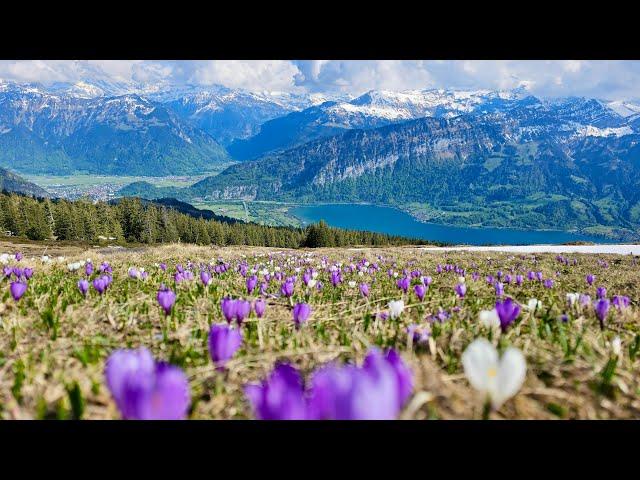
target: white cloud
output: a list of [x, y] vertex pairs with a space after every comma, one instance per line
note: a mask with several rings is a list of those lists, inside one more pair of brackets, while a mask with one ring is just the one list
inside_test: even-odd
[[486, 89], [511, 89], [523, 86], [533, 94], [544, 96], [561, 96], [576, 95], [616, 100], [640, 98], [640, 61], [596, 61], [574, 60], [557, 61], [469, 60], [464, 61], [386, 60], [365, 60], [361, 61], [327, 60], [283, 61], [279, 60], [233, 61], [51, 61], [31, 60], [27, 61], [0, 61], [0, 79], [40, 83], [90, 81], [110, 81], [124, 83], [183, 84], [188, 83], [206, 85], [219, 84], [232, 88], [242, 88], [255, 91], [300, 91], [321, 92], [338, 91], [359, 94], [371, 89], [401, 90], [435, 88]]
[[258, 91], [266, 90], [277, 91], [287, 91], [295, 88], [296, 78], [301, 72], [291, 61], [270, 60], [248, 61], [225, 60], [223, 61], [209, 61], [199, 63], [193, 71], [190, 80], [194, 83], [205, 85], [219, 84], [233, 88], [241, 88]]

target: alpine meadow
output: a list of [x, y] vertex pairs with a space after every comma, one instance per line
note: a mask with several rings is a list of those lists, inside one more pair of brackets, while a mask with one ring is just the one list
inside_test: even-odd
[[640, 80], [640, 61], [485, 60], [303, 60], [190, 60], [96, 61], [0, 60], [0, 420], [399, 420], [640, 419]]

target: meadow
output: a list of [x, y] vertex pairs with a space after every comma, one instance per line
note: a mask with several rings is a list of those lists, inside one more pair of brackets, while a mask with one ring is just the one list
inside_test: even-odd
[[128, 249], [88, 249], [59, 247], [45, 252], [38, 244], [1, 244], [0, 255], [0, 419], [61, 419], [178, 418], [201, 419], [484, 419], [623, 419], [640, 417], [640, 316], [639, 311], [640, 257], [597, 254], [516, 254], [492, 252], [429, 252], [420, 247], [281, 249], [261, 247], [217, 247], [176, 244]]

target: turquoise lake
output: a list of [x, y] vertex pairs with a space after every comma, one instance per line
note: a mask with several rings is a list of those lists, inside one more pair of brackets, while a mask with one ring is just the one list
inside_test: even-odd
[[331, 226], [357, 230], [365, 230], [453, 244], [482, 245], [498, 244], [521, 245], [544, 244], [560, 244], [569, 242], [582, 241], [607, 244], [607, 240], [600, 237], [561, 231], [544, 231], [495, 228], [480, 228], [458, 227], [419, 222], [408, 214], [393, 208], [370, 205], [350, 204], [324, 204], [293, 207], [290, 212], [305, 223], [313, 223], [323, 220]]

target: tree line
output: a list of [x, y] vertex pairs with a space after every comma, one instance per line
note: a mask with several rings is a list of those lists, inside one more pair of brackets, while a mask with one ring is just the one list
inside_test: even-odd
[[36, 240], [46, 240], [50, 239], [94, 243], [101, 241], [113, 243], [134, 243], [153, 244], [179, 242], [203, 245], [245, 245], [287, 248], [310, 247], [381, 246], [416, 244], [425, 244], [428, 242], [383, 234], [334, 228], [322, 222], [302, 228], [266, 226], [253, 223], [217, 221], [194, 217], [165, 206], [141, 201], [137, 198], [123, 198], [116, 204], [84, 200], [40, 199], [13, 193], [0, 193], [0, 235], [20, 237]]

